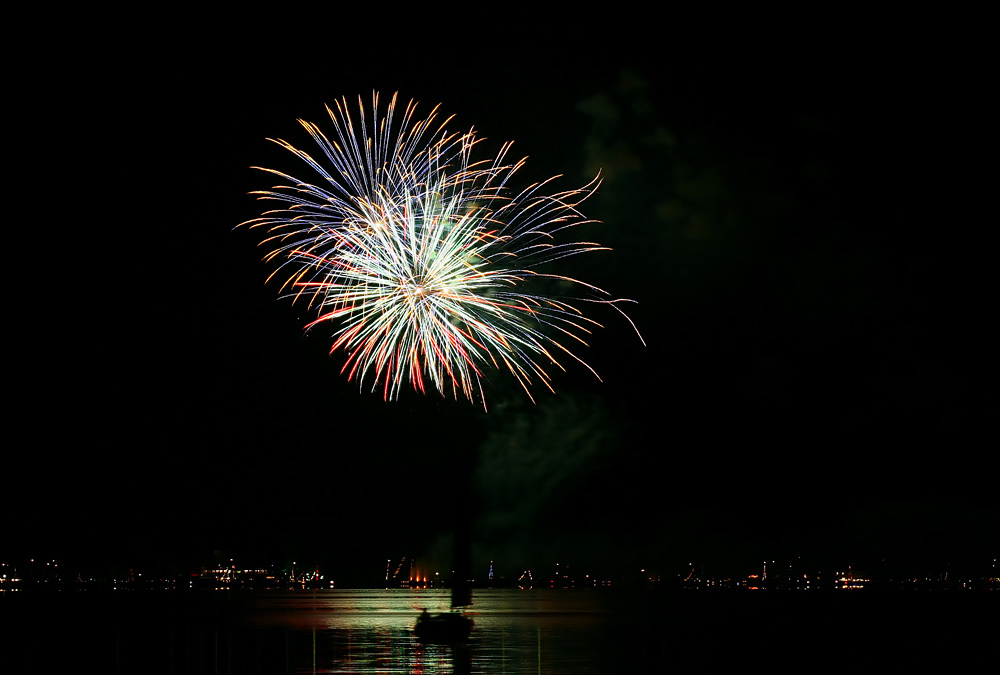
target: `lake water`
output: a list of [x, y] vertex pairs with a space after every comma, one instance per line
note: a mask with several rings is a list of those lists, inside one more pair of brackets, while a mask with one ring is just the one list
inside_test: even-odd
[[272, 675], [299, 673], [689, 673], [767, 667], [769, 672], [799, 672], [834, 666], [867, 672], [913, 665], [955, 667], [996, 665], [997, 594], [912, 594], [853, 596], [849, 593], [741, 594], [623, 592], [596, 590], [479, 590], [474, 594], [474, 632], [467, 643], [456, 645], [422, 643], [411, 631], [420, 610], [446, 610], [449, 592], [436, 590], [365, 590], [246, 593], [225, 592], [4, 594], [0, 599], [0, 673], [215, 673]]

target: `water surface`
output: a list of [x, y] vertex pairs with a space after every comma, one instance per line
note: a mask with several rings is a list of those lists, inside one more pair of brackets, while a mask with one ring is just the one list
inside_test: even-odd
[[567, 590], [476, 590], [471, 611], [476, 624], [470, 640], [459, 645], [426, 643], [416, 639], [411, 630], [421, 609], [446, 610], [447, 590], [349, 590], [243, 593], [229, 591], [0, 594], [0, 673], [224, 673], [273, 675], [299, 673], [674, 673], [717, 672], [763, 666], [770, 672], [799, 672], [834, 666], [865, 670], [921, 665], [989, 667], [996, 627], [997, 594], [757, 594], [665, 593]]

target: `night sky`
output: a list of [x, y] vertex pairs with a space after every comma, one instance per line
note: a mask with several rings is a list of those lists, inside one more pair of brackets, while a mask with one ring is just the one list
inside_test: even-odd
[[[998, 551], [1000, 516], [994, 503], [996, 400], [981, 316], [990, 312], [973, 260], [986, 222], [974, 207], [977, 133], [962, 80], [938, 68], [932, 49], [867, 35], [731, 36], [712, 32], [694, 40], [683, 25], [638, 36], [600, 37], [594, 34], [494, 37], [478, 50], [468, 32], [455, 44], [384, 40], [372, 51], [362, 36], [324, 41], [209, 40], [205, 35], [157, 45], [91, 46], [85, 58], [24, 72], [17, 84], [19, 113], [8, 134], [19, 168], [8, 196], [10, 295], [7, 430], [2, 469], [0, 559], [60, 558], [87, 570], [111, 566], [184, 571], [223, 557], [264, 564], [315, 560], [340, 579], [366, 579], [403, 554], [445, 569], [454, 500], [470, 494], [476, 566], [493, 558], [504, 575], [561, 561], [604, 574], [627, 575], [642, 567], [674, 574], [693, 561], [718, 574], [744, 572], [764, 559], [801, 557], [818, 567], [883, 565], [899, 570], [983, 569]], [[636, 302], [626, 309], [647, 343], [614, 311], [594, 314], [604, 327], [581, 354], [604, 381], [573, 365], [532, 402], [501, 376], [487, 386], [490, 410], [412, 391], [389, 403], [345, 380], [322, 328], [305, 337], [306, 310], [278, 298], [252, 231], [233, 228], [262, 209], [247, 192], [273, 184], [253, 164], [301, 173], [295, 158], [265, 140], [277, 136], [307, 149], [311, 142], [296, 118], [327, 126], [323, 104], [375, 90], [456, 116], [455, 129], [475, 127], [490, 151], [513, 139], [523, 185], [561, 173], [560, 188], [580, 187], [600, 170], [604, 181], [584, 212], [601, 222], [586, 233], [614, 250], [572, 259], [571, 274]]]

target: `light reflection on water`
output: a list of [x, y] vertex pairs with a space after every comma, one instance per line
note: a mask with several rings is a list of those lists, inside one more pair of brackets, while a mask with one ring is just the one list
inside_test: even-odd
[[608, 630], [621, 615], [593, 592], [477, 591], [471, 613], [477, 623], [468, 643], [457, 645], [423, 643], [413, 636], [412, 627], [421, 610], [446, 611], [450, 597], [446, 590], [401, 590], [397, 591], [335, 591], [312, 594], [269, 594], [256, 597], [248, 621], [264, 630], [286, 629], [295, 637], [295, 647], [289, 672], [345, 673], [592, 673], [614, 672], [625, 663], [615, 656], [617, 668], [608, 663]]
[[65, 672], [282, 675], [305, 673], [594, 673], [649, 672], [643, 652], [627, 648], [631, 639], [648, 645], [650, 638], [632, 633], [614, 595], [603, 591], [475, 591], [472, 612], [476, 624], [469, 641], [458, 645], [424, 643], [415, 638], [412, 628], [421, 610], [447, 611], [449, 593], [441, 590], [402, 590], [293, 592], [67, 592], [5, 595], [0, 600], [0, 673], [61, 673]]
[[68, 672], [269, 675], [312, 673], [511, 673], [654, 673], [727, 672], [761, 666], [771, 673], [856, 666], [861, 644], [869, 660], [901, 670], [908, 665], [946, 664], [951, 672], [963, 671], [954, 665], [977, 661], [987, 649], [994, 662], [995, 624], [981, 619], [996, 615], [995, 593], [868, 594], [864, 593], [646, 593], [556, 589], [536, 591], [475, 591], [472, 612], [477, 623], [467, 644], [422, 644], [411, 632], [420, 610], [440, 611], [448, 606], [447, 590], [275, 592], [9, 593], [0, 596], [0, 673], [64, 673]]

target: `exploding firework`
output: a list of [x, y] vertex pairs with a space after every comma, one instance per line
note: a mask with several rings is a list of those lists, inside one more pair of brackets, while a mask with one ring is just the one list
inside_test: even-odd
[[[368, 113], [359, 96], [359, 114], [353, 117], [344, 98], [327, 110], [336, 136], [328, 137], [317, 125], [300, 120], [320, 150], [315, 157], [283, 140], [269, 139], [296, 155], [312, 172], [308, 181], [272, 169], [253, 167], [279, 177], [284, 183], [252, 194], [282, 204], [243, 224], [268, 232], [262, 243], [272, 249], [265, 259], [281, 261], [273, 275], [283, 275], [282, 293], [306, 304], [317, 316], [305, 329], [328, 323], [334, 326], [332, 352], [345, 351], [344, 373], [392, 400], [407, 383], [423, 393], [429, 386], [446, 395], [484, 401], [482, 382], [490, 371], [509, 371], [531, 397], [530, 388], [537, 381], [552, 390], [548, 368], [561, 368], [559, 358], [575, 360], [596, 374], [570, 347], [581, 344], [597, 323], [583, 315], [577, 305], [584, 302], [615, 305], [620, 302], [594, 286], [545, 270], [554, 260], [606, 248], [592, 242], [560, 242], [568, 229], [588, 222], [577, 208], [596, 188], [598, 179], [579, 189], [549, 194], [546, 180], [514, 193], [507, 184], [525, 161], [508, 161], [509, 142], [490, 160], [473, 161], [472, 153], [479, 140], [473, 130], [459, 134], [446, 129], [452, 118], [436, 123], [438, 108], [419, 120], [412, 101], [397, 119], [395, 95], [382, 114], [376, 93]], [[590, 297], [563, 298], [538, 290], [547, 281], [574, 286]]]

